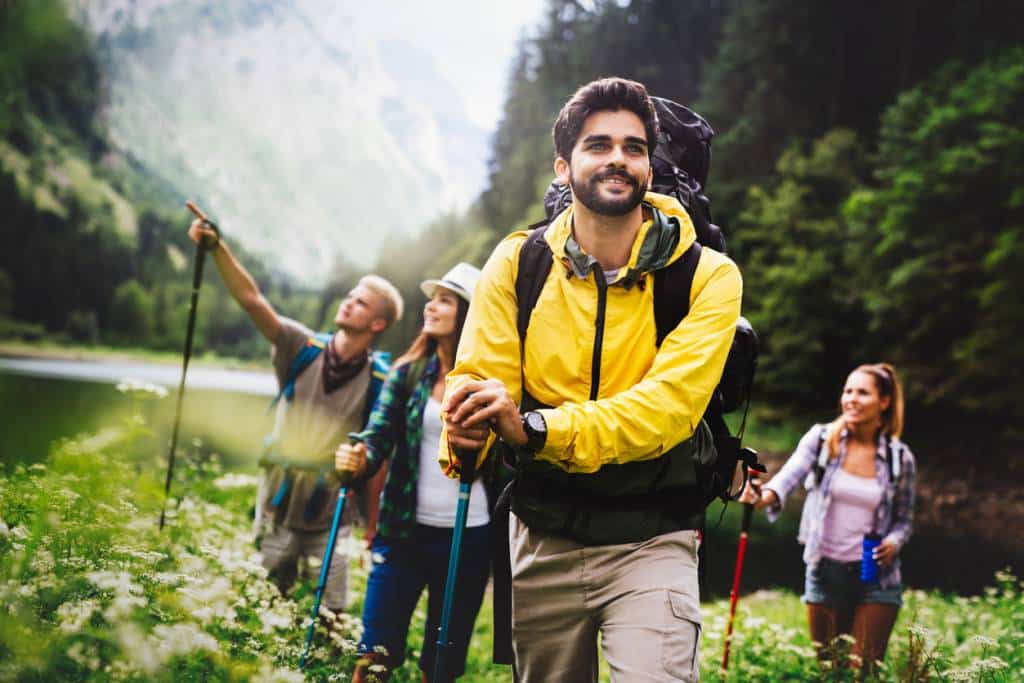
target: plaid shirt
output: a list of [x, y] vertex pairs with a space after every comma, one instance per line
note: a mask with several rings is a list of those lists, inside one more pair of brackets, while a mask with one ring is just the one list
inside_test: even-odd
[[[814, 471], [822, 445], [822, 435], [827, 425], [815, 425], [801, 440], [797, 448], [781, 469], [764, 487], [776, 492], [780, 503], [767, 509], [771, 522], [777, 519], [786, 500], [802, 480], [808, 491], [802, 514], [798, 539], [805, 546], [803, 559], [809, 565], [816, 565], [821, 558], [820, 550], [825, 518], [830, 506], [833, 477], [845, 459], [848, 434], [846, 428], [841, 431], [838, 457], [829, 459], [819, 486], [815, 480]], [[900, 467], [894, 481], [890, 481], [890, 475], [886, 457], [886, 438], [880, 434], [875, 458], [875, 478], [883, 493], [881, 500], [874, 513], [873, 532], [881, 535], [899, 551], [911, 535], [915, 489], [916, 469], [914, 456], [907, 445], [895, 438], [891, 438], [894, 459], [899, 458]], [[882, 588], [892, 588], [901, 584], [899, 555], [886, 567], [879, 567], [879, 580]]]
[[382, 388], [366, 428], [359, 437], [367, 446], [367, 465], [366, 478], [371, 478], [390, 457], [391, 462], [387, 480], [381, 495], [381, 502], [377, 529], [380, 536], [395, 539], [408, 538], [416, 524], [417, 488], [419, 469], [420, 446], [423, 428], [423, 412], [439, 373], [439, 360], [435, 354], [427, 362], [420, 377], [409, 393], [406, 389], [407, 378], [415, 363], [406, 363], [392, 368]]

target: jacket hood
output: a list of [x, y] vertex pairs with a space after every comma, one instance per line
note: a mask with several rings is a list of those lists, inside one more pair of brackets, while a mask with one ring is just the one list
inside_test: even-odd
[[[681, 257], [696, 239], [696, 233], [689, 215], [676, 198], [648, 191], [644, 196], [645, 218], [634, 242], [628, 263], [619, 270], [616, 281], [625, 280], [625, 285], [630, 286], [644, 274], [663, 268]], [[566, 243], [572, 234], [572, 224], [573, 207], [571, 205], [555, 218], [545, 236], [553, 253], [560, 262], [567, 263]]]

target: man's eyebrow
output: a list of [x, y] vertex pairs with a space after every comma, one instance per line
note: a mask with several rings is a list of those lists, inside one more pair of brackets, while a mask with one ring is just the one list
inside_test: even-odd
[[[610, 142], [612, 138], [610, 135], [602, 134], [593, 134], [587, 136], [583, 139], [583, 143], [586, 144], [597, 142]], [[631, 144], [639, 144], [647, 148], [648, 144], [645, 138], [634, 136], [625, 136], [625, 142]]]

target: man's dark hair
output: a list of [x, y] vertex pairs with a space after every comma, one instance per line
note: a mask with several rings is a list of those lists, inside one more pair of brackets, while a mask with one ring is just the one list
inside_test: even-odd
[[657, 139], [658, 125], [656, 112], [644, 85], [638, 82], [618, 77], [609, 77], [593, 81], [579, 88], [561, 110], [553, 126], [552, 135], [557, 156], [570, 162], [572, 150], [588, 117], [596, 112], [626, 110], [635, 114], [643, 121], [648, 145], [648, 154], [652, 155]]

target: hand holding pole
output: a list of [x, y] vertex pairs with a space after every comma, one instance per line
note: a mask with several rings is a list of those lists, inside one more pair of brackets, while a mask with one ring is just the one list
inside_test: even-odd
[[455, 521], [440, 624], [436, 649], [433, 683], [447, 683], [447, 654], [452, 644], [449, 640], [449, 628], [458, 576], [458, 570], [461, 558], [462, 539], [467, 519], [471, 488], [476, 472], [476, 464], [479, 452], [472, 450], [461, 450], [456, 454], [461, 464], [460, 482]]

